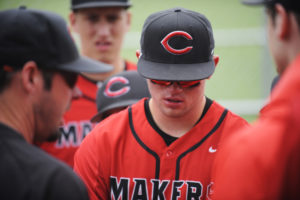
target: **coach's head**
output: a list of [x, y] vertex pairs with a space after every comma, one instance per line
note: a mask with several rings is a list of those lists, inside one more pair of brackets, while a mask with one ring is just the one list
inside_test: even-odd
[[102, 63], [93, 61], [84, 57], [80, 57], [73, 41], [68, 31], [65, 21], [58, 15], [48, 12], [27, 9], [23, 6], [18, 9], [6, 10], [0, 12], [0, 56], [0, 122], [9, 126], [21, 133], [28, 142], [49, 140], [57, 138], [57, 129], [60, 125], [62, 116], [64, 112], [70, 105], [70, 101], [73, 95], [73, 88], [77, 78], [77, 74], [81, 72], [97, 73], [110, 71], [111, 67]]
[[300, 41], [300, 0], [244, 0], [243, 3], [249, 5], [263, 5], [266, 7], [266, 11], [268, 18], [267, 24], [268, 28], [268, 33], [269, 45], [271, 53], [275, 61], [277, 68], [278, 73], [281, 75], [289, 64], [300, 51], [299, 47]]

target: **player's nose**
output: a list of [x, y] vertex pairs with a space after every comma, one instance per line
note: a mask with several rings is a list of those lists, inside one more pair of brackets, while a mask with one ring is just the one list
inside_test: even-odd
[[109, 24], [105, 22], [102, 22], [98, 24], [97, 27], [97, 35], [100, 36], [106, 36], [110, 35], [110, 26]]
[[170, 91], [176, 92], [180, 92], [183, 91], [182, 85], [181, 87], [177, 82], [174, 82], [174, 83], [167, 87]]

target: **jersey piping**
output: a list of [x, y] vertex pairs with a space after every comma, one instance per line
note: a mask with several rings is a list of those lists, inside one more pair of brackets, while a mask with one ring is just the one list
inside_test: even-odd
[[[180, 155], [178, 157], [176, 164], [175, 180], [179, 180], [180, 164], [181, 159], [189, 153], [200, 147], [203, 142], [207, 140], [220, 126], [224, 120], [228, 112], [227, 108], [226, 110], [225, 108], [222, 114], [217, 122], [211, 130], [205, 137], [201, 139], [201, 141], [196, 144]], [[141, 146], [144, 149], [154, 157], [156, 161], [155, 178], [158, 179], [159, 179], [160, 169], [160, 158], [158, 154], [151, 149], [141, 140], [136, 132], [133, 124], [132, 113], [132, 107], [129, 107], [128, 111], [129, 123], [131, 131], [131, 132], [136, 140]]]
[[211, 131], [203, 138], [202, 139], [200, 142], [196, 144], [186, 151], [179, 156], [176, 162], [176, 171], [175, 180], [177, 180], [179, 179], [180, 167], [180, 163], [181, 159], [189, 153], [195, 150], [196, 149], [209, 137], [219, 128], [226, 116], [229, 110], [225, 109], [222, 114], [218, 121]]
[[156, 165], [155, 176], [156, 179], [159, 179], [159, 174], [160, 162], [160, 158], [157, 154], [157, 153], [152, 150], [144, 144], [140, 138], [138, 136], [135, 131], [132, 118], [132, 111], [131, 106], [128, 110], [129, 120], [130, 128], [132, 133], [134, 137], [141, 146], [148, 152], [152, 155], [153, 155], [156, 161]]
[[[170, 135], [161, 130], [154, 121], [154, 120], [151, 114], [149, 107], [149, 99], [147, 99], [144, 104], [145, 113], [148, 121], [149, 123], [153, 128], [164, 140], [167, 146], [171, 145], [174, 141], [178, 139], [179, 138]], [[200, 122], [202, 118], [203, 118], [210, 107], [212, 105], [213, 101], [207, 97], [204, 98], [206, 98], [206, 102], [202, 113], [201, 115], [195, 124], [195, 126]]]

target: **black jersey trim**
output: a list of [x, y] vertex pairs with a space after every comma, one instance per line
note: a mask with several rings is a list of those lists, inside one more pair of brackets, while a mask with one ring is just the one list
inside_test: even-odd
[[189, 153], [195, 150], [196, 149], [210, 136], [219, 128], [226, 116], [229, 110], [225, 109], [222, 114], [218, 121], [211, 131], [203, 138], [196, 144], [183, 153], [179, 156], [176, 162], [176, 169], [175, 180], [179, 180], [180, 170], [180, 163], [181, 159]]
[[149, 123], [156, 132], [162, 137], [165, 142], [166, 145], [168, 146], [176, 140], [179, 138], [175, 137], [174, 137], [166, 133], [159, 128], [155, 122], [151, 113], [149, 106], [149, 99], [146, 99], [144, 103], [144, 107], [146, 115], [146, 117]]
[[140, 138], [138, 136], [134, 128], [132, 116], [132, 107], [130, 106], [128, 110], [129, 119], [129, 123], [131, 131], [133, 135], [136, 140], [141, 146], [143, 148], [154, 157], [156, 161], [155, 178], [155, 179], [159, 179], [160, 167], [160, 158], [157, 153], [152, 150], [144, 144]]
[[206, 97], [204, 98], [206, 98], [206, 102], [202, 113], [200, 118], [199, 119], [195, 124], [195, 125], [198, 124], [205, 115], [211, 106], [213, 102], [210, 98]]
[[[146, 101], [145, 99], [144, 107], [146, 114], [147, 119], [149, 123], [153, 128], [164, 140], [167, 146], [169, 146], [175, 141], [179, 138], [178, 137], [174, 137], [166, 133], [160, 129], [154, 121], [153, 116], [152, 118], [151, 112], [149, 106], [149, 99], [147, 99]], [[211, 106], [213, 102], [212, 100], [205, 96], [206, 100], [205, 106], [201, 115], [197, 122], [196, 121], [195, 126], [198, 124], [205, 115]]]

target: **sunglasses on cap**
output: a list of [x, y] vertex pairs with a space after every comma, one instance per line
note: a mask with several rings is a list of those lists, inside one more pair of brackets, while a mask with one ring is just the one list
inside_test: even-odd
[[169, 86], [176, 82], [177, 84], [183, 88], [188, 88], [195, 87], [199, 85], [200, 85], [200, 80], [192, 81], [167, 81], [157, 80], [151, 79], [150, 81], [155, 84], [157, 84], [163, 86]]

